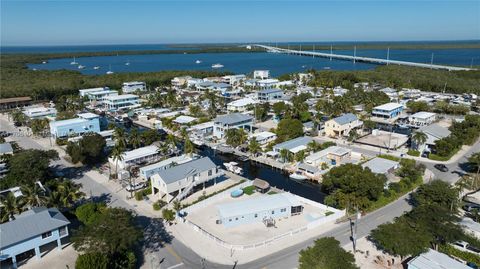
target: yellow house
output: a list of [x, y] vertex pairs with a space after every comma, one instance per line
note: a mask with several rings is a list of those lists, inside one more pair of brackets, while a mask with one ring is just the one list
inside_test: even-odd
[[358, 119], [357, 116], [351, 113], [348, 113], [330, 120], [325, 123], [325, 132], [327, 136], [332, 137], [336, 137], [347, 136], [352, 129], [357, 128], [362, 126], [363, 122]]

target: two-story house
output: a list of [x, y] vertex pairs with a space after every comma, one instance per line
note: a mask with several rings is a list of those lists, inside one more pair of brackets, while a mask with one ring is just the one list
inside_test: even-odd
[[351, 130], [362, 126], [363, 122], [358, 119], [357, 116], [351, 113], [348, 113], [332, 119], [326, 122], [324, 127], [326, 135], [330, 137], [337, 137], [348, 136]]
[[93, 132], [98, 133], [100, 132], [100, 125], [99, 116], [95, 114], [91, 113], [81, 113], [77, 114], [78, 118], [57, 121], [53, 121], [49, 123], [51, 135], [55, 138], [60, 138], [72, 136], [77, 136], [81, 135], [85, 133], [89, 133]]
[[247, 128], [251, 130], [253, 123], [253, 118], [252, 116], [239, 113], [230, 113], [232, 114], [221, 115], [216, 117], [214, 121], [214, 128], [213, 133], [214, 137], [221, 139], [224, 138], [225, 134], [228, 129], [235, 128], [240, 128], [244, 129]]

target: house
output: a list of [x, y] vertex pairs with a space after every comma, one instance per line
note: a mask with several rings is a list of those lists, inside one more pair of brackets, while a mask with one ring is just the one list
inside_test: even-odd
[[254, 133], [250, 135], [250, 139], [256, 139], [256, 140], [260, 145], [264, 145], [269, 143], [275, 141], [277, 137], [275, 133], [270, 132], [266, 131], [262, 131], [264, 132]]
[[351, 157], [352, 151], [351, 149], [341, 147], [337, 146], [332, 146], [325, 149], [311, 154], [304, 159], [304, 163], [317, 167], [323, 163], [327, 164], [336, 165], [347, 159]]
[[50, 128], [50, 132], [53, 138], [61, 138], [71, 136], [76, 136], [91, 132], [100, 133], [100, 125], [99, 116], [95, 114], [91, 113], [79, 113], [77, 118], [57, 121], [51, 121], [49, 124]]
[[445, 254], [439, 252], [432, 249], [429, 249], [427, 253], [423, 253], [407, 262], [407, 268], [410, 269], [470, 269], [472, 268], [452, 258]]
[[233, 101], [227, 104], [227, 110], [231, 112], [245, 112], [249, 107], [258, 103], [258, 102], [252, 99], [253, 98], [246, 97], [248, 98], [244, 98], [237, 100]]
[[386, 175], [389, 174], [393, 173], [396, 169], [398, 169], [400, 165], [399, 162], [390, 160], [383, 158], [376, 157], [362, 164], [363, 169], [364, 168], [369, 168], [373, 173]]
[[31, 120], [36, 119], [41, 119], [49, 117], [56, 117], [57, 111], [55, 108], [39, 107], [28, 107], [23, 110], [23, 114]]
[[12, 260], [13, 268], [17, 268], [17, 256], [24, 253], [29, 252], [35, 253], [37, 260], [41, 258], [43, 249], [49, 245], [55, 244], [58, 250], [62, 250], [62, 239], [69, 236], [68, 226], [70, 222], [58, 209], [54, 208], [37, 207], [24, 212], [17, 216], [15, 219], [0, 225], [0, 254], [0, 261]]
[[144, 82], [134, 81], [132, 82], [124, 82], [122, 85], [122, 91], [124, 94], [131, 93], [139, 91], [145, 91], [147, 90], [146, 83]]
[[270, 89], [274, 88], [279, 81], [278, 79], [264, 79], [257, 81], [256, 85], [259, 89], [264, 90], [266, 89]]
[[246, 200], [242, 200], [224, 204], [217, 205], [217, 224], [222, 224], [227, 228], [235, 227], [241, 225], [259, 222], [274, 221], [277, 219], [297, 215], [302, 213], [303, 207], [301, 203], [293, 194], [287, 193], [277, 193], [279, 194], [268, 195], [264, 195]]
[[151, 176], [158, 173], [160, 170], [164, 170], [176, 165], [188, 162], [194, 159], [195, 157], [196, 156], [183, 155], [179, 155], [181, 156], [176, 156], [150, 165], [144, 166], [139, 169], [139, 173], [142, 178], [146, 180], [149, 180]]
[[31, 97], [14, 97], [12, 98], [1, 98], [0, 101], [0, 111], [7, 110], [22, 107], [26, 106], [30, 104], [32, 100]]
[[412, 146], [417, 149], [421, 152], [426, 151], [431, 152], [435, 152], [435, 142], [450, 135], [451, 133], [449, 129], [437, 123], [435, 123], [430, 125], [421, 127], [418, 130], [418, 132], [421, 132], [427, 135], [427, 138], [425, 142], [421, 145], [416, 145], [414, 140], [413, 142], [412, 140]]
[[[188, 80], [187, 78], [186, 84], [187, 82], [187, 87], [192, 88], [192, 87], [196, 87], [197, 84], [204, 82], [203, 79], [195, 78], [189, 78]], [[173, 81], [172, 79], [172, 86], [173, 84], [182, 83], [180, 82], [176, 82], [176, 81], [174, 82], [175, 78]], [[180, 86], [185, 84], [183, 83], [181, 84], [179, 84]], [[174, 85], [174, 86], [178, 86], [179, 85]]]
[[206, 136], [211, 135], [213, 132], [214, 126], [214, 122], [212, 121], [208, 121], [210, 122], [206, 122], [198, 124], [192, 126], [187, 130], [194, 136], [198, 136], [198, 138], [202, 138]]
[[118, 91], [114, 90], [111, 90], [107, 88], [107, 89], [99, 91], [89, 92], [86, 93], [86, 96], [89, 100], [92, 105], [95, 106], [103, 105], [103, 103], [106, 97], [109, 96], [114, 96], [118, 95]]
[[13, 153], [13, 149], [10, 143], [6, 142], [7, 143], [0, 143], [0, 156], [7, 155], [12, 155]]
[[121, 160], [115, 160], [111, 157], [107, 158], [114, 168], [115, 167], [120, 170], [121, 169], [126, 169], [133, 165], [138, 165], [147, 163], [151, 163], [159, 160], [161, 157], [158, 147], [154, 145], [143, 147], [129, 151], [123, 152]]
[[253, 118], [252, 116], [239, 113], [230, 113], [232, 114], [221, 115], [216, 117], [214, 121], [214, 128], [213, 133], [214, 137], [221, 139], [223, 138], [227, 130], [233, 128], [243, 128], [241, 129], [249, 128], [250, 132], [253, 124]]
[[229, 84], [223, 83], [211, 83], [213, 84], [208, 87], [209, 90], [221, 92], [223, 94], [229, 90], [233, 87]]
[[84, 89], [80, 89], [79, 92], [80, 97], [87, 97], [90, 93], [106, 91], [110, 90], [109, 87], [99, 87], [97, 88], [92, 88]]
[[471, 235], [477, 238], [478, 239], [480, 239], [480, 223], [479, 223], [475, 221], [471, 218], [465, 217], [463, 217], [459, 223], [462, 228], [466, 233]]
[[267, 181], [257, 178], [256, 177], [252, 183], [252, 186], [254, 186], [256, 191], [260, 193], [267, 193], [270, 189], [270, 185]]
[[409, 116], [408, 118], [409, 124], [415, 127], [425, 126], [426, 125], [432, 124], [436, 119], [436, 113], [426, 112], [418, 112], [414, 114]]
[[332, 137], [339, 137], [348, 136], [351, 130], [361, 127], [364, 123], [358, 119], [357, 116], [351, 113], [348, 113], [332, 119], [325, 123], [325, 132], [327, 136]]
[[197, 119], [197, 118], [189, 116], [184, 115], [180, 115], [182, 116], [178, 116], [175, 120], [174, 118], [173, 122], [178, 124], [181, 125], [187, 125], [192, 123], [198, 120]]
[[214, 83], [209, 81], [202, 81], [204, 82], [197, 83], [195, 86], [197, 90], [202, 91], [209, 89], [210, 89], [210, 87], [214, 85]]
[[224, 82], [229, 84], [232, 85], [237, 85], [239, 84], [246, 79], [246, 76], [243, 74], [240, 74], [236, 75], [232, 75], [224, 76], [223, 79]]
[[137, 95], [129, 94], [124, 94], [120, 95], [112, 95], [105, 97], [103, 101], [106, 110], [116, 110], [124, 108], [136, 108], [140, 107], [139, 101], [139, 97]]
[[[174, 77], [171, 81], [171, 85], [175, 87], [181, 87], [185, 85], [186, 85], [190, 86], [188, 82], [188, 81], [192, 79], [192, 77], [190, 76], [183, 76], [179, 77]], [[198, 84], [199, 83], [203, 81], [202, 79], [196, 79], [194, 80], [199, 80]], [[195, 81], [191, 81], [192, 84]]]
[[207, 156], [202, 158], [196, 159], [161, 170], [151, 176], [151, 180], [152, 194], [157, 196], [160, 199], [166, 198], [164, 199], [169, 202], [174, 198], [180, 200], [187, 196], [194, 187], [200, 184], [202, 184], [220, 177], [224, 175], [223, 170], [219, 169]]
[[270, 76], [269, 70], [255, 70], [253, 73], [253, 78], [256, 79], [268, 79]]
[[308, 144], [313, 141], [313, 138], [306, 136], [302, 136], [304, 137], [300, 137], [286, 141], [282, 143], [278, 144], [273, 147], [273, 151], [280, 153], [283, 149], [287, 150], [292, 153], [295, 154], [300, 151], [305, 150], [308, 148]]
[[393, 119], [398, 117], [402, 112], [404, 108], [405, 107], [401, 104], [397, 103], [389, 103], [374, 107], [372, 111], [372, 115], [376, 117], [388, 119]]
[[283, 90], [276, 88], [273, 88], [269, 89], [265, 89], [257, 92], [257, 99], [260, 101], [272, 101], [280, 99], [282, 99], [284, 95], [283, 94]]

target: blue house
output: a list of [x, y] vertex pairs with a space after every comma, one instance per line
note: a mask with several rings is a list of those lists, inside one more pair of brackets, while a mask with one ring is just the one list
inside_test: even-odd
[[79, 113], [77, 118], [50, 122], [50, 131], [53, 137], [54, 138], [58, 138], [81, 135], [85, 133], [91, 132], [100, 133], [100, 125], [99, 116], [95, 114], [91, 113]]
[[59, 250], [63, 249], [61, 239], [68, 237], [69, 233], [67, 227], [70, 223], [58, 209], [54, 208], [37, 207], [22, 213], [13, 220], [0, 225], [0, 261], [4, 262], [10, 260], [14, 268], [17, 268], [17, 255], [29, 252], [34, 252], [36, 256], [39, 260], [44, 249], [53, 245]]
[[283, 94], [283, 90], [276, 88], [269, 88], [257, 92], [257, 99], [263, 101], [271, 101], [275, 100], [282, 99], [284, 95]]
[[402, 112], [404, 108], [402, 104], [396, 103], [388, 103], [373, 108], [372, 113], [372, 115], [377, 117], [389, 119], [395, 118], [399, 116]]

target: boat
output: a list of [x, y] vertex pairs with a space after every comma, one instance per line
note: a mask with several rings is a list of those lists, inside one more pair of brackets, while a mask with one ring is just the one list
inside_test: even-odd
[[127, 66], [131, 65], [130, 64], [129, 60], [126, 60], [128, 61], [124, 64]]
[[47, 62], [46, 61], [42, 61], [42, 64], [46, 64]]
[[295, 180], [302, 181], [308, 178], [302, 173], [304, 172], [300, 171], [298, 171], [298, 170], [293, 173], [289, 175], [290, 178]]
[[111, 69], [111, 65], [109, 65], [109, 71], [106, 72], [106, 74], [114, 74], [113, 70], [112, 72]]
[[324, 67], [323, 69], [328, 70], [332, 69], [329, 67]]
[[69, 64], [73, 65], [77, 65], [78, 64], [75, 59], [75, 57], [73, 57], [73, 61]]
[[100, 66], [95, 66], [92, 68], [96, 70], [100, 69]]
[[243, 169], [238, 166], [238, 163], [231, 161], [233, 162], [224, 163], [225, 168], [229, 171], [235, 174], [237, 174], [239, 175], [243, 173]]
[[85, 67], [86, 66], [80, 65], [78, 65], [78, 69], [84, 69]]
[[195, 61], [196, 64], [199, 64], [203, 61], [198, 60]]
[[107, 71], [106, 74], [111, 75], [109, 74], [114, 74], [114, 72], [112, 71]]
[[210, 67], [217, 69], [218, 68], [222, 68], [225, 66], [219, 63], [216, 64], [214, 64]]

